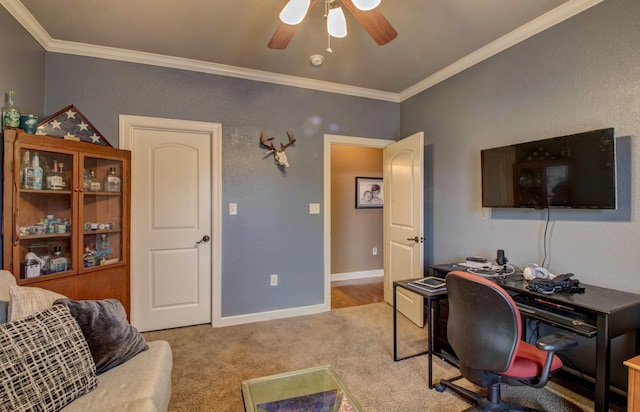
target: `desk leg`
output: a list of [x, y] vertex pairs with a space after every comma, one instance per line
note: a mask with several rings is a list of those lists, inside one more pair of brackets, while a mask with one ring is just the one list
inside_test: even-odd
[[610, 360], [611, 356], [609, 332], [609, 319], [607, 314], [599, 314], [597, 321], [598, 332], [596, 338], [596, 370], [595, 393], [594, 411], [599, 412], [603, 412], [608, 411], [609, 405], [610, 368]]
[[393, 348], [393, 355], [394, 361], [398, 361], [397, 348], [397, 297], [396, 293], [397, 291], [397, 287], [394, 283], [393, 288], [393, 333], [394, 337]]
[[429, 389], [433, 389], [432, 369], [433, 347], [433, 335], [432, 314], [432, 299], [426, 298], [427, 302], [428, 312], [427, 317], [428, 339], [428, 371]]

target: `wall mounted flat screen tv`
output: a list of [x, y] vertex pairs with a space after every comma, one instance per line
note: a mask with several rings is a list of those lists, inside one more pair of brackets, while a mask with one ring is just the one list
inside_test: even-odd
[[494, 208], [537, 208], [616, 209], [616, 188], [614, 128], [606, 128], [582, 133], [481, 150], [482, 178], [482, 206]]

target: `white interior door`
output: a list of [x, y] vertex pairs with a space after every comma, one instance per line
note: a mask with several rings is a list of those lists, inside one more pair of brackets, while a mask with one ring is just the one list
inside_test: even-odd
[[212, 220], [215, 215], [212, 206], [212, 150], [220, 136], [220, 124], [164, 119], [121, 116], [121, 134], [132, 152], [132, 324], [142, 331], [163, 329], [212, 322], [212, 262], [213, 250], [220, 247]]
[[[393, 303], [393, 281], [422, 277], [424, 272], [423, 249], [423, 160], [424, 140], [423, 131], [385, 147], [383, 157], [384, 199], [384, 299], [389, 303]], [[424, 325], [424, 316], [423, 299], [418, 295], [403, 289], [397, 289], [397, 309], [420, 327]]]

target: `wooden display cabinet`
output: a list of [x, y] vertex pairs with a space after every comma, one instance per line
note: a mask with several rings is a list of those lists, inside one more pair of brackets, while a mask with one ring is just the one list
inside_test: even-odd
[[[114, 298], [120, 300], [129, 315], [130, 303], [129, 233], [130, 217], [130, 152], [84, 142], [27, 134], [17, 128], [4, 131], [3, 267], [13, 273], [18, 284], [41, 287], [61, 293], [72, 299], [97, 299]], [[38, 159], [42, 174], [32, 171], [34, 156]]]

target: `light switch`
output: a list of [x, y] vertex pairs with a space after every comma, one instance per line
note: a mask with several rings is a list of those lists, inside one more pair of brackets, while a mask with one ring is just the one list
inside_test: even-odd
[[229, 214], [232, 215], [237, 215], [237, 204], [235, 203], [230, 203], [229, 206]]
[[320, 204], [318, 203], [310, 203], [309, 206], [309, 214], [320, 214]]

